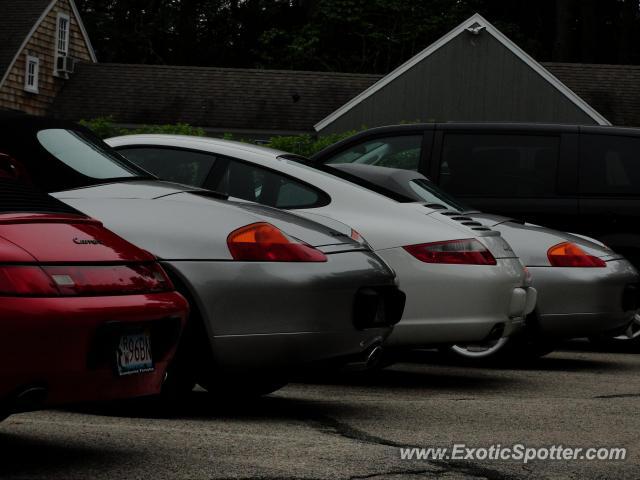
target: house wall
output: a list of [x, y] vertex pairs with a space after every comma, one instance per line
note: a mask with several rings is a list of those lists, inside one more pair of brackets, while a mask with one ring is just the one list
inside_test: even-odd
[[406, 122], [455, 121], [505, 121], [595, 124], [595, 121], [486, 31], [476, 36], [463, 32], [412, 68], [354, 107], [319, 132], [323, 134]]
[[[56, 41], [56, 22], [58, 11], [70, 15], [69, 55], [77, 59], [90, 62], [91, 55], [78, 23], [78, 19], [74, 15], [69, 0], [58, 0], [52, 9], [43, 20], [21, 52], [10, 70], [7, 78], [0, 89], [0, 108], [16, 110], [38, 115], [46, 114], [51, 104], [63, 85], [65, 80], [53, 75]], [[25, 62], [27, 53], [39, 57], [39, 94], [24, 91]]]

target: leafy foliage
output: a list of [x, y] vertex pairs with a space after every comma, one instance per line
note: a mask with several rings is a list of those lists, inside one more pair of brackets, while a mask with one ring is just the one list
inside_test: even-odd
[[[112, 117], [100, 117], [88, 120], [81, 120], [79, 123], [90, 129], [101, 138], [108, 138], [122, 135], [141, 134], [172, 134], [196, 136], [206, 136], [205, 130], [185, 124], [161, 125], [147, 125], [134, 129], [121, 128], [115, 125]], [[345, 138], [353, 135], [358, 132], [356, 130], [317, 137], [307, 134], [292, 136], [277, 136], [271, 137], [267, 146], [275, 149], [308, 157]], [[228, 140], [233, 140], [248, 143], [253, 143], [245, 138], [238, 138], [230, 133], [225, 133], [222, 138]]]
[[101, 138], [107, 138], [125, 134], [125, 130], [114, 125], [112, 116], [108, 116], [106, 117], [101, 117], [88, 120], [83, 119], [79, 121], [80, 124], [88, 128]]
[[133, 129], [118, 127], [114, 124], [113, 117], [109, 116], [107, 117], [101, 117], [88, 120], [80, 120], [80, 124], [90, 129], [101, 138], [106, 138], [123, 135], [140, 134], [169, 134], [199, 136], [206, 136], [205, 130], [201, 128], [192, 126], [184, 123], [160, 125], [146, 125]]
[[353, 135], [358, 132], [354, 131], [347, 132], [316, 137], [306, 134], [294, 136], [277, 136], [270, 139], [268, 146], [272, 148], [303, 156], [308, 157], [337, 142]]
[[526, 0], [160, 0], [76, 0], [101, 62], [109, 62], [201, 65], [252, 68], [271, 68], [372, 73], [386, 73], [424, 48], [474, 12], [480, 12], [537, 60], [606, 63], [640, 63], [640, 2], [636, 0], [552, 0], [541, 2]]

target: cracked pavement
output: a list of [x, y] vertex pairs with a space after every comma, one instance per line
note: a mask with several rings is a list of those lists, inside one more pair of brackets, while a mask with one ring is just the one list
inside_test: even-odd
[[[213, 402], [205, 392], [197, 391], [171, 415], [155, 413], [147, 403], [97, 406], [16, 415], [0, 424], [0, 478], [93, 479], [148, 478], [158, 479], [271, 478], [329, 479], [531, 479], [640, 478], [640, 354], [589, 352], [580, 341], [527, 367], [481, 368], [448, 363], [432, 352], [413, 352], [401, 363], [375, 374], [336, 375], [293, 384], [270, 396], [244, 403], [222, 404]], [[400, 460], [399, 447], [447, 447], [457, 442], [477, 447], [520, 443], [535, 447], [557, 444], [568, 446], [624, 446], [629, 451], [625, 462], [571, 461], [535, 461], [526, 465], [509, 461]]]

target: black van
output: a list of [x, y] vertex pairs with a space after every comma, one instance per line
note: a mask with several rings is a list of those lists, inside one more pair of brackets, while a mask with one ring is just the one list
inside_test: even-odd
[[483, 211], [502, 214], [529, 222], [597, 238], [632, 261], [636, 266], [640, 266], [640, 129], [608, 127], [534, 124], [481, 123], [443, 123], [402, 125], [376, 128], [359, 133], [314, 155], [313, 160], [322, 163], [361, 163], [417, 170], [466, 203]]

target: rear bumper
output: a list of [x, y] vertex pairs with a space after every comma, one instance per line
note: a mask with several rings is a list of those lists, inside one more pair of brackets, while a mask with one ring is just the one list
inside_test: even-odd
[[166, 262], [165, 266], [179, 276], [191, 288], [194, 299], [204, 320], [214, 359], [213, 367], [220, 370], [249, 371], [270, 369], [293, 370], [312, 367], [314, 363], [323, 364], [330, 360], [364, 353], [373, 344], [385, 339], [402, 315], [404, 295], [398, 291], [394, 273], [372, 253], [363, 251], [327, 254], [327, 263], [214, 262]]
[[[37, 388], [44, 393], [42, 406], [76, 402], [114, 399], [157, 394], [160, 390], [168, 362], [172, 356], [188, 310], [187, 302], [177, 293], [121, 296], [90, 298], [85, 297], [67, 298], [3, 298], [0, 323], [3, 333], [12, 340], [0, 349], [0, 399], [11, 408], [12, 399], [26, 389]], [[115, 372], [115, 345], [120, 333], [142, 329], [150, 329], [155, 368], [152, 372], [119, 377]]]
[[638, 274], [630, 263], [623, 259], [608, 261], [606, 268], [570, 268], [548, 267], [530, 267], [533, 284], [539, 292], [537, 323], [536, 327], [539, 334], [563, 338], [568, 338], [595, 335], [617, 330], [629, 324], [638, 308], [639, 302]]
[[526, 286], [524, 269], [518, 259], [498, 259], [496, 266], [464, 265], [439, 265], [420, 262], [403, 249], [397, 248], [377, 252], [398, 274], [400, 288], [407, 296], [405, 311], [402, 319], [388, 339], [387, 345], [391, 347], [407, 347], [462, 343], [481, 342], [497, 329], [502, 329], [505, 335], [511, 335], [520, 329], [527, 312], [533, 309], [536, 301], [536, 290]]
[[358, 332], [316, 332], [281, 334], [226, 336], [215, 336], [212, 341], [214, 356], [218, 364], [225, 372], [242, 373], [251, 373], [257, 370], [286, 372], [290, 373], [339, 366], [348, 362], [354, 357], [365, 353], [375, 346], [382, 345], [389, 333], [389, 329], [370, 329]]

